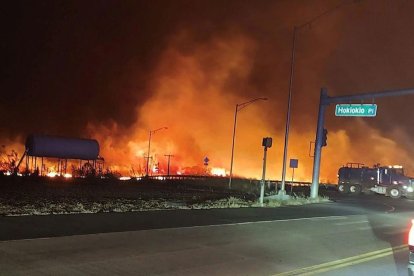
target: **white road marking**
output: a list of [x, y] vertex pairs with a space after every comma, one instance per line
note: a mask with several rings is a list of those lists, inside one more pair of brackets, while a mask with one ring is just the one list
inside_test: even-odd
[[389, 209], [384, 213], [390, 213], [395, 211], [395, 207], [385, 203], [383, 203], [384, 205], [390, 208], [391, 209]]
[[403, 234], [407, 232], [409, 232], [405, 229], [400, 230], [402, 229], [398, 230], [384, 232], [384, 234], [388, 235]]
[[[327, 216], [325, 217], [315, 217], [303, 218], [287, 219], [277, 220], [255, 221], [250, 222], [232, 223], [215, 224], [209, 225], [187, 226], [180, 227], [164, 228], [146, 229], [131, 231], [122, 231], [121, 233], [141, 231], [162, 231], [171, 230], [184, 229], [199, 228], [210, 227], [233, 226], [241, 225], [258, 224], [263, 223], [286, 222], [292, 221], [311, 220], [337, 220], [348, 219], [348, 216]], [[0, 241], [0, 244], [3, 243], [21, 241], [48, 240], [46, 239], [61, 238], [75, 236], [85, 236], [105, 234], [118, 233], [120, 232], [111, 232], [107, 233], [104, 233], [99, 233], [71, 235], [64, 236], [50, 237], [32, 238], [24, 239], [8, 240]]]
[[[374, 251], [369, 252], [362, 254], [353, 256], [338, 260], [328, 262], [311, 266], [275, 274], [272, 276], [282, 276], [305, 275], [318, 275], [324, 272], [330, 271], [341, 268], [351, 266], [362, 263], [392, 255], [398, 252], [407, 252], [407, 244], [397, 246], [390, 248], [386, 248]], [[335, 275], [332, 272], [331, 275]]]
[[336, 223], [334, 224], [339, 226], [346, 225], [359, 224], [368, 223], [368, 220], [363, 220], [361, 221], [352, 221], [348, 222]]
[[345, 216], [329, 216], [325, 217], [315, 217], [303, 218], [287, 219], [275, 220], [255, 221], [248, 222], [234, 223], [219, 224], [209, 225], [198, 226], [178, 227], [181, 228], [191, 228], [208, 227], [229, 226], [241, 225], [258, 224], [262, 223], [283, 222], [295, 221], [310, 220], [334, 220], [347, 219], [347, 217]]
[[368, 227], [359, 227], [358, 230], [372, 230], [372, 227], [370, 226], [366, 226]]

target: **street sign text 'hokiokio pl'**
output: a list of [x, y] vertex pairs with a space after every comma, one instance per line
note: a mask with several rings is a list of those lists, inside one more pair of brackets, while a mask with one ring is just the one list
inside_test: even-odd
[[352, 117], [375, 117], [377, 112], [377, 105], [375, 104], [337, 104], [335, 110], [335, 116]]

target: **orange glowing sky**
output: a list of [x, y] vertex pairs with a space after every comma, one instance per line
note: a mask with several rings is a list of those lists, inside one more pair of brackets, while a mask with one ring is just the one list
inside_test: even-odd
[[[273, 137], [273, 147], [268, 150], [267, 178], [280, 179], [281, 175], [293, 28], [338, 5], [341, 1], [324, 0], [262, 1], [255, 3], [248, 1], [234, 1], [218, 2], [177, 0], [170, 3], [163, 1], [138, 1], [116, 5], [112, 3], [77, 3], [51, 4], [46, 8], [32, 4], [20, 15], [21, 4], [9, 4], [9, 13], [2, 25], [13, 26], [5, 34], [5, 50], [1, 52], [4, 72], [0, 85], [1, 91], [7, 91], [0, 101], [0, 141], [8, 148], [23, 152], [22, 144], [27, 134], [36, 133], [98, 139], [108, 166], [125, 174], [145, 171], [149, 131], [165, 126], [169, 129], [154, 133], [151, 142], [151, 155], [154, 164], [159, 163], [162, 172], [166, 172], [167, 154], [171, 154], [171, 173], [203, 173], [203, 158], [210, 158], [209, 167], [229, 171], [235, 105], [257, 97], [267, 97], [269, 101], [257, 101], [239, 112], [238, 116], [233, 173], [238, 176], [260, 178], [262, 170], [263, 148], [261, 144], [263, 137]], [[414, 87], [411, 71], [414, 65], [412, 34], [414, 3], [406, 1], [367, 0], [348, 3], [298, 31], [296, 52], [288, 158], [299, 159], [299, 167], [295, 172], [295, 180], [308, 181], [312, 178], [312, 159], [309, 155], [309, 142], [314, 141], [320, 88], [325, 86], [332, 96]], [[411, 109], [413, 96], [379, 99], [377, 118], [335, 118], [332, 106], [327, 109], [325, 127], [329, 130], [327, 147], [322, 149], [321, 181], [336, 182], [337, 169], [348, 162], [389, 165], [402, 164], [412, 175], [413, 163]], [[291, 171], [288, 167], [287, 180], [291, 179]]]

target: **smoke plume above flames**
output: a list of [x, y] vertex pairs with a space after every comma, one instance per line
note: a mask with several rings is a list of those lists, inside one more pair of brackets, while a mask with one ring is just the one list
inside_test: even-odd
[[[160, 56], [159, 61], [150, 77], [149, 89], [153, 92], [146, 102], [136, 108], [136, 121], [120, 136], [115, 124], [112, 129], [104, 129], [100, 127], [90, 127], [91, 134], [101, 141], [114, 143], [111, 133], [116, 133], [115, 143], [127, 145], [122, 149], [118, 147], [103, 146], [103, 155], [116, 164], [128, 166], [128, 161], [132, 164], [140, 164], [145, 167], [145, 158], [147, 154], [149, 131], [165, 126], [169, 129], [154, 133], [151, 141], [152, 147], [151, 155], [155, 157], [155, 162], [166, 163], [166, 154], [173, 154], [172, 164], [180, 164], [172, 167], [179, 171], [195, 166], [203, 168], [203, 160], [206, 156], [211, 160], [209, 165], [223, 168], [228, 167], [233, 126], [234, 103], [247, 100], [237, 95], [236, 87], [230, 86], [228, 82], [245, 82], [251, 72], [252, 64], [252, 54], [256, 45], [248, 37], [236, 32], [218, 35], [207, 42], [193, 45], [191, 49], [181, 49], [181, 45], [187, 45], [191, 40], [191, 34], [184, 30], [171, 38], [169, 45]], [[252, 105], [246, 113], [250, 117], [239, 122], [238, 136], [251, 137], [237, 141], [237, 150], [241, 152], [250, 152], [250, 154], [238, 154], [240, 159], [250, 158], [252, 152], [255, 159], [259, 161], [254, 167], [246, 170], [251, 173], [260, 168], [260, 150], [261, 137], [268, 135], [271, 128], [267, 125], [264, 114], [260, 113], [260, 108]]]
[[[153, 134], [151, 141], [152, 164], [159, 163], [161, 171], [166, 172], [167, 155], [171, 155], [171, 172], [196, 173], [203, 170], [203, 158], [210, 158], [209, 167], [229, 169], [235, 105], [257, 97], [267, 97], [268, 101], [257, 101], [238, 113], [234, 168], [235, 175], [260, 178], [263, 154], [262, 137], [273, 137], [273, 147], [268, 150], [268, 178], [281, 179], [281, 173], [293, 28], [343, 2], [341, 7], [298, 31], [288, 158], [299, 159], [299, 167], [295, 172], [295, 180], [310, 181], [312, 174], [312, 149], [309, 143], [314, 140], [320, 88], [327, 87], [330, 96], [414, 87], [414, 82], [409, 73], [414, 65], [413, 52], [414, 38], [409, 34], [414, 25], [411, 21], [414, 4], [404, 0], [329, 1], [325, 0], [263, 1], [256, 3], [249, 1], [181, 1], [138, 1], [115, 3], [94, 1], [34, 3], [17, 2], [8, 6], [9, 14], [2, 16], [5, 40], [1, 53], [3, 57], [0, 108], [0, 143], [22, 152], [24, 137], [30, 133], [97, 138], [101, 146], [101, 154], [112, 168], [125, 174], [145, 170], [149, 131], [164, 127], [169, 127]], [[328, 146], [323, 148], [321, 180], [335, 182], [338, 167], [348, 162], [359, 162], [367, 164], [405, 165], [409, 172], [414, 172], [411, 138], [414, 131], [409, 110], [414, 97], [409, 96], [402, 98], [377, 99], [378, 117], [369, 119], [334, 118], [332, 106], [327, 111]], [[288, 168], [287, 180], [292, 176]]]

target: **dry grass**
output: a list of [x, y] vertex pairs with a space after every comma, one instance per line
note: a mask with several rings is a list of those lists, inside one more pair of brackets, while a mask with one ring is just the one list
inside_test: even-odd
[[[255, 194], [215, 187], [199, 181], [193, 182], [153, 182], [98, 182], [74, 181], [46, 180], [36, 179], [32, 181], [7, 182], [7, 178], [0, 178], [0, 200], [0, 215], [7, 216], [36, 215], [86, 213], [113, 212], [128, 212], [175, 209], [198, 209], [231, 208], [261, 207]], [[284, 201], [276, 200], [266, 200], [263, 207], [276, 207], [292, 205], [302, 205], [330, 201], [326, 196], [314, 199], [296, 195], [292, 198]]]

